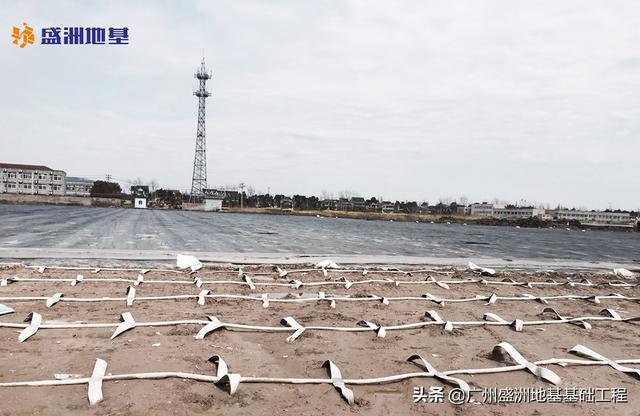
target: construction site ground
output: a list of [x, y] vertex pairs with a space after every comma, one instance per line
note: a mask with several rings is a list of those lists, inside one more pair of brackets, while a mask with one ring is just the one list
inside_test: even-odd
[[[201, 325], [135, 328], [111, 340], [112, 328], [74, 329], [41, 329], [24, 343], [18, 343], [19, 328], [0, 328], [0, 382], [53, 379], [57, 372], [90, 376], [97, 357], [108, 361], [107, 374], [174, 371], [215, 375], [216, 367], [207, 359], [215, 354], [223, 357], [232, 372], [244, 376], [328, 378], [322, 364], [329, 359], [338, 366], [344, 379], [370, 378], [421, 371], [406, 358], [418, 353], [439, 371], [506, 366], [491, 351], [500, 342], [509, 342], [529, 361], [553, 358], [578, 358], [567, 351], [579, 343], [611, 359], [640, 358], [640, 329], [635, 322], [594, 321], [590, 330], [571, 324], [525, 326], [521, 333], [508, 326], [467, 326], [445, 331], [442, 324], [407, 330], [388, 331], [383, 339], [370, 332], [305, 331], [296, 341], [285, 342], [291, 332], [271, 333], [218, 329], [202, 340], [193, 339]], [[484, 403], [482, 393], [474, 393], [472, 402], [458, 406], [447, 402], [446, 392], [453, 387], [434, 378], [420, 378], [379, 385], [347, 385], [355, 394], [355, 404], [349, 405], [331, 384], [309, 385], [242, 383], [233, 395], [213, 383], [176, 379], [103, 381], [104, 400], [90, 407], [87, 397], [87, 385], [36, 387], [0, 387], [0, 415], [52, 414], [83, 415], [290, 414], [376, 414], [517, 415], [532, 414], [599, 415], [604, 414], [635, 415], [640, 412], [640, 380], [607, 366], [550, 366], [562, 380], [561, 388], [627, 388], [628, 403]], [[482, 321], [484, 313], [491, 312], [508, 321], [546, 319], [538, 316], [545, 307], [552, 307], [565, 316], [599, 316], [603, 308], [612, 308], [624, 317], [640, 316], [638, 301], [605, 299], [599, 304], [585, 300], [550, 300], [548, 306], [536, 301], [499, 301], [485, 306], [486, 301], [438, 304], [428, 300], [392, 301], [387, 305], [379, 301], [337, 301], [334, 309], [325, 300], [302, 303], [270, 303], [266, 309], [260, 301], [206, 299], [205, 305], [198, 305], [195, 298], [177, 300], [135, 301], [128, 307], [125, 301], [93, 302], [60, 302], [47, 309], [44, 301], [0, 301], [16, 311], [0, 317], [0, 322], [22, 323], [31, 311], [42, 314], [44, 322], [118, 322], [122, 312], [131, 312], [137, 322], [216, 318], [223, 322], [265, 326], [280, 326], [280, 320], [289, 315], [304, 326], [316, 325], [350, 327], [363, 320], [385, 326], [425, 321], [425, 311], [434, 310], [446, 321]], [[550, 286], [484, 285], [480, 283], [449, 284], [449, 290], [436, 284], [401, 284], [375, 283], [360, 285], [303, 286], [299, 288], [237, 285], [151, 284], [144, 282], [136, 287], [136, 297], [195, 294], [206, 288], [213, 294], [232, 294], [277, 296], [307, 294], [363, 296], [421, 296], [426, 293], [443, 298], [460, 298], [495, 294], [499, 296], [602, 295], [618, 293], [628, 297], [640, 296], [640, 289], [607, 286], [614, 276], [586, 274], [525, 274], [500, 271], [486, 280], [513, 279], [517, 281], [579, 281], [584, 278], [602, 286]], [[293, 278], [305, 282], [376, 279], [423, 281], [430, 275], [443, 282], [480, 277], [468, 271], [456, 271], [450, 274], [418, 273], [411, 275], [371, 268], [368, 274], [312, 271], [280, 277], [268, 266], [249, 266], [242, 269], [256, 283], [273, 282], [286, 283]], [[58, 292], [74, 298], [126, 297], [129, 282], [100, 283], [84, 280], [72, 287], [68, 282], [14, 282], [0, 288], [0, 297], [29, 296], [50, 296]], [[0, 268], [0, 279], [23, 278], [51, 279], [60, 278], [137, 278], [139, 271], [43, 270], [18, 266]], [[457, 375], [475, 388], [544, 388], [555, 387], [524, 370], [487, 375]], [[197, 274], [149, 271], [143, 280], [241, 280], [234, 266], [203, 267]], [[421, 386], [428, 392], [430, 387], [444, 387], [444, 403], [415, 402], [414, 391]]]

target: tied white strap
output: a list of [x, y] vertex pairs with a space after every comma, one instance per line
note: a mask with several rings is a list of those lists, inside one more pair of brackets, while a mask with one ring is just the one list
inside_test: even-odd
[[76, 285], [84, 280], [84, 276], [80, 274], [78, 274], [75, 279], [71, 281], [70, 285], [72, 286], [76, 286]]
[[490, 305], [495, 304], [498, 299], [498, 296], [494, 293], [492, 293], [489, 298], [487, 303], [484, 305], [486, 306]]
[[94, 405], [103, 400], [102, 385], [103, 378], [105, 375], [107, 367], [107, 362], [99, 358], [96, 361], [91, 377], [88, 383], [88, 398], [90, 405]]
[[200, 291], [200, 292], [198, 295], [197, 304], [201, 306], [203, 306], [204, 305], [206, 300], [206, 296], [210, 294], [210, 290], [205, 289], [205, 290]]
[[536, 376], [555, 385], [561, 384], [561, 380], [559, 376], [549, 369], [541, 367], [527, 360], [510, 344], [506, 342], [502, 342], [494, 347], [494, 353], [497, 351], [502, 351], [507, 353], [517, 364], [522, 365], [529, 371]]
[[446, 283], [436, 280], [433, 276], [429, 275], [426, 280], [428, 282], [432, 282], [444, 289], [449, 289], [449, 287]]
[[453, 323], [449, 321], [445, 322], [439, 315], [436, 311], [430, 310], [426, 312], [425, 313], [425, 317], [429, 317], [430, 318], [435, 322], [444, 325], [443, 329], [447, 332], [451, 332], [453, 329]]
[[426, 293], [421, 296], [435, 303], [440, 306], [445, 306], [445, 302], [444, 300], [433, 295], [429, 293]]
[[603, 361], [616, 370], [632, 375], [636, 378], [640, 379], [640, 370], [624, 366], [592, 350], [585, 346], [579, 344], [568, 351], [580, 356], [588, 357], [594, 360]]
[[305, 327], [298, 323], [294, 318], [289, 316], [281, 319], [280, 323], [285, 326], [289, 327], [295, 330], [293, 334], [286, 339], [286, 343], [290, 343], [297, 339], [305, 331]]
[[46, 307], [49, 308], [51, 307], [60, 301], [60, 300], [64, 295], [61, 293], [55, 293], [55, 294], [46, 300]]
[[42, 322], [42, 316], [35, 312], [31, 312], [25, 320], [25, 322], [30, 321], [30, 325], [25, 328], [21, 332], [18, 339], [19, 342], [23, 342], [29, 338], [37, 332]]
[[327, 359], [322, 366], [328, 369], [332, 384], [340, 393], [341, 395], [349, 405], [354, 405], [354, 394], [350, 389], [346, 387], [340, 371], [338, 367], [331, 361]]
[[363, 320], [358, 322], [358, 326], [362, 326], [370, 329], [376, 333], [377, 337], [382, 338], [386, 337], [386, 332], [385, 328], [381, 326], [365, 320]]
[[127, 298], [126, 302], [127, 306], [132, 306], [133, 303], [135, 298], [136, 291], [134, 287], [133, 286], [129, 286], [127, 290]]
[[114, 332], [111, 337], [112, 340], [120, 335], [125, 332], [132, 329], [136, 326], [135, 320], [130, 312], [122, 313], [120, 318], [121, 322], [118, 326]]
[[251, 290], [255, 290], [256, 288], [256, 287], [252, 280], [250, 276], [244, 274], [243, 279], [247, 285]]
[[413, 363], [425, 371], [432, 374], [436, 378], [448, 384], [456, 386], [463, 390], [466, 394], [470, 394], [470, 388], [468, 384], [463, 380], [449, 376], [443, 373], [436, 370], [430, 363], [425, 360], [419, 355], [418, 354], [410, 356], [410, 357], [406, 360]]
[[352, 287], [353, 283], [353, 282], [349, 280], [345, 277], [342, 278], [338, 280], [344, 282], [345, 288], [346, 289], [350, 289]]
[[224, 325], [219, 319], [214, 316], [206, 316], [211, 322], [207, 323], [195, 336], [195, 339], [201, 340], [205, 338], [208, 334], [224, 326]]
[[216, 376], [218, 380], [215, 384], [220, 386], [227, 385], [229, 388], [229, 394], [232, 395], [235, 393], [239, 385], [241, 378], [240, 374], [229, 373], [228, 367], [224, 360], [219, 355], [215, 355], [211, 357], [210, 356], [209, 361], [213, 363], [217, 366], [217, 371]]
[[291, 285], [296, 289], [298, 289], [303, 286], [304, 283], [303, 282], [299, 280], [293, 279], [294, 280], [290, 280], [289, 283]]
[[134, 284], [134, 286], [138, 286], [142, 283], [144, 282], [144, 276], [142, 274], [138, 274], [136, 281], [132, 284]]

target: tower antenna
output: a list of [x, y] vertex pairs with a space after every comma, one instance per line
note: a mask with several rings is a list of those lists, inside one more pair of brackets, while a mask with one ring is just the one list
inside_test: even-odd
[[205, 114], [206, 100], [211, 94], [206, 88], [206, 81], [212, 78], [212, 73], [206, 69], [204, 56], [200, 66], [193, 77], [199, 80], [199, 88], [193, 93], [198, 99], [198, 116], [195, 155], [194, 160], [190, 200], [200, 200], [204, 195], [203, 190], [207, 188], [206, 146], [205, 119]]

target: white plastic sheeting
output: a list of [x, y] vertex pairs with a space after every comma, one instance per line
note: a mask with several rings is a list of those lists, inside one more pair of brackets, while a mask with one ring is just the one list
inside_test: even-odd
[[14, 311], [13, 309], [3, 304], [0, 304], [0, 315], [3, 315], [13, 313]]
[[497, 272], [493, 269], [481, 267], [471, 262], [468, 263], [468, 268], [472, 271], [479, 274], [493, 276]]
[[617, 268], [613, 269], [613, 271], [616, 276], [619, 276], [627, 279], [631, 279], [635, 277], [634, 273], [624, 268]]
[[194, 256], [190, 255], [186, 255], [178, 254], [177, 257], [176, 265], [179, 269], [183, 269], [190, 268], [191, 272], [195, 272], [199, 270], [203, 267], [202, 263]]

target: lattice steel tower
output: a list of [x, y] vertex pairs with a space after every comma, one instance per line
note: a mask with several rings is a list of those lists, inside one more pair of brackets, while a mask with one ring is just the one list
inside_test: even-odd
[[195, 154], [193, 170], [191, 193], [191, 199], [203, 197], [203, 189], [207, 188], [206, 146], [205, 127], [205, 110], [206, 100], [211, 94], [206, 88], [206, 81], [212, 78], [212, 73], [207, 71], [205, 64], [204, 57], [200, 66], [194, 76], [199, 80], [199, 88], [193, 94], [198, 97], [198, 115], [197, 132]]

